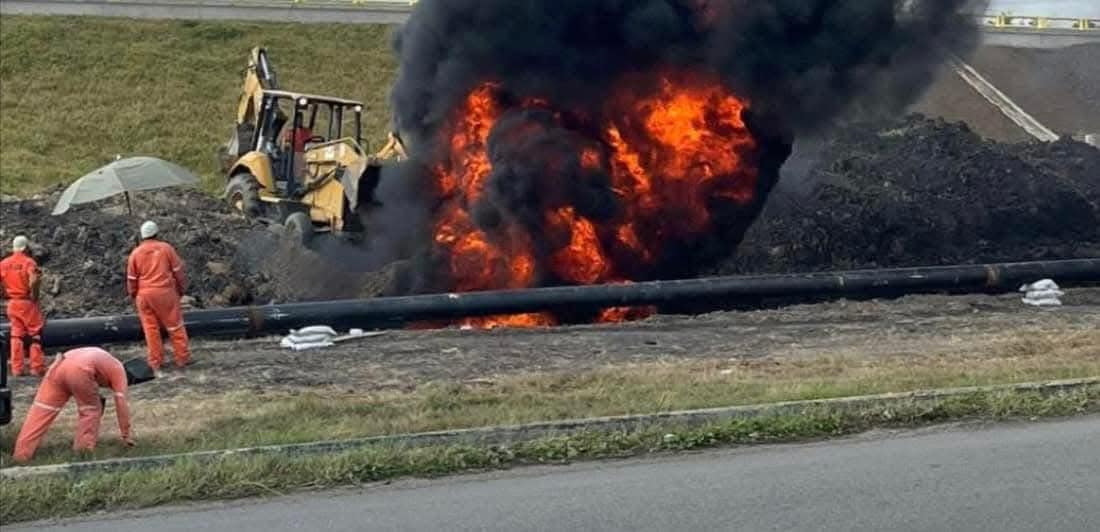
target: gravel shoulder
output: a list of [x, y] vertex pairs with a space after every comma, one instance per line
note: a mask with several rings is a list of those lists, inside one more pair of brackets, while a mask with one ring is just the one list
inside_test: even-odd
[[[413, 389], [427, 382], [442, 381], [475, 383], [500, 376], [537, 372], [579, 372], [590, 369], [642, 363], [711, 360], [765, 360], [776, 357], [900, 357], [933, 353], [953, 354], [1008, 349], [1036, 334], [1066, 335], [1100, 329], [1100, 288], [1069, 289], [1060, 309], [1035, 309], [1021, 303], [1018, 295], [912, 296], [895, 300], [843, 301], [748, 312], [724, 312], [692, 317], [660, 316], [636, 323], [542, 329], [477, 331], [447, 330], [398, 331], [323, 350], [293, 352], [279, 347], [277, 337], [235, 341], [196, 341], [192, 350], [197, 363], [185, 372], [170, 372], [161, 380], [137, 387], [132, 392], [137, 399], [156, 399], [246, 391], [265, 393], [330, 390], [341, 394]], [[33, 391], [28, 378], [14, 380], [16, 401], [28, 401]], [[141, 344], [111, 347], [121, 357], [144, 356]]]

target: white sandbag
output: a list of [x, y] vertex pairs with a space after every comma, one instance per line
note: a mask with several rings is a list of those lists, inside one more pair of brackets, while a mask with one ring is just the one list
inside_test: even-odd
[[1042, 279], [1033, 283], [1027, 284], [1020, 287], [1020, 291], [1026, 293], [1022, 301], [1026, 305], [1038, 307], [1048, 307], [1061, 306], [1060, 297], [1066, 294], [1059, 287], [1056, 282], [1051, 279]]
[[338, 335], [337, 331], [328, 326], [320, 325], [318, 326], [311, 326], [296, 330], [290, 330], [291, 335], [297, 335], [302, 336], [306, 335], [323, 334], [333, 337]]
[[306, 335], [298, 334], [292, 334], [287, 337], [294, 343], [308, 343], [328, 341], [335, 337], [334, 335], [320, 334], [310, 334]]
[[1027, 292], [1025, 296], [1027, 299], [1038, 300], [1038, 299], [1059, 298], [1064, 295], [1064, 292], [1060, 290], [1033, 290]]
[[298, 351], [306, 349], [312, 349], [334, 345], [333, 340], [338, 334], [334, 329], [328, 326], [318, 325], [320, 326], [311, 326], [296, 330], [292, 329], [289, 335], [281, 339], [280, 344], [281, 347]]
[[1043, 279], [1033, 283], [1024, 285], [1018, 290], [1022, 292], [1049, 290], [1059, 290], [1059, 286], [1051, 279]]
[[307, 345], [327, 343], [332, 344], [333, 338], [323, 335], [315, 335], [314, 337], [308, 338], [289, 336], [282, 338], [279, 345], [284, 348], [292, 348], [298, 345]]

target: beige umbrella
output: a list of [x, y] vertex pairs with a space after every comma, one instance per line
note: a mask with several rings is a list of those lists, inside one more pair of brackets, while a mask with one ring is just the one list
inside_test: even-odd
[[192, 173], [176, 164], [153, 157], [133, 157], [125, 159], [119, 159], [78, 179], [64, 191], [52, 214], [57, 215], [64, 213], [73, 205], [97, 201], [119, 194], [125, 194], [128, 209], [132, 215], [129, 192], [151, 190], [198, 183], [200, 179]]

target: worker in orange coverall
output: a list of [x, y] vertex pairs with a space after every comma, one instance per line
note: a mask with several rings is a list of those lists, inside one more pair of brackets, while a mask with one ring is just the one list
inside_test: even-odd
[[44, 353], [41, 343], [41, 334], [45, 323], [38, 304], [40, 279], [37, 264], [27, 251], [29, 243], [25, 236], [15, 236], [12, 247], [14, 253], [0, 262], [0, 284], [3, 290], [3, 297], [7, 298], [6, 314], [10, 323], [11, 350], [10, 355], [11, 373], [18, 376], [24, 375], [24, 362], [25, 344], [29, 343], [29, 350], [31, 370], [38, 377], [44, 376], [46, 370]]
[[170, 335], [176, 368], [182, 368], [190, 363], [188, 339], [182, 315], [181, 300], [185, 287], [185, 277], [182, 261], [171, 245], [156, 238], [158, 234], [158, 227], [153, 221], [145, 221], [140, 228], [142, 241], [129, 256], [127, 271], [127, 287], [130, 297], [134, 299], [146, 340], [148, 351], [148, 364], [158, 372], [163, 362], [163, 346], [160, 327], [164, 327]]
[[78, 422], [73, 447], [75, 451], [93, 451], [96, 445], [105, 401], [99, 396], [99, 387], [107, 387], [113, 391], [120, 432], [123, 442], [128, 446], [134, 445], [131, 433], [130, 412], [126, 395], [130, 379], [123, 364], [109, 353], [100, 348], [87, 347], [71, 350], [58, 356], [47, 372], [37, 392], [16, 440], [13, 457], [16, 462], [26, 462], [31, 460], [47, 431], [71, 397], [75, 397], [78, 410]]

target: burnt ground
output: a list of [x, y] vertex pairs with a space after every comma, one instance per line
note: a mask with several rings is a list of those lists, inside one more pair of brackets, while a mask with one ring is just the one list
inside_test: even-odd
[[[1016, 294], [997, 296], [913, 296], [890, 301], [843, 301], [762, 311], [717, 313], [692, 317], [662, 316], [635, 323], [522, 330], [465, 331], [453, 329], [430, 331], [391, 331], [382, 336], [321, 350], [294, 352], [280, 348], [276, 337], [239, 341], [195, 341], [193, 350], [196, 364], [184, 372], [169, 370], [163, 379], [133, 388], [135, 398], [204, 397], [238, 391], [269, 393], [309, 391], [358, 394], [390, 389], [410, 389], [430, 381], [454, 381], [479, 384], [503, 375], [533, 372], [579, 372], [594, 368], [636, 363], [711, 360], [751, 361], [771, 357], [863, 356], [878, 357], [929, 354], [965, 354], [1005, 348], [1005, 343], [1045, 332], [1059, 335], [1100, 329], [1100, 288], [1068, 289], [1063, 307], [1051, 310], [1026, 307]], [[15, 379], [13, 387], [18, 401], [30, 400], [32, 379]], [[144, 356], [141, 345], [113, 346], [111, 350], [121, 358]]]

